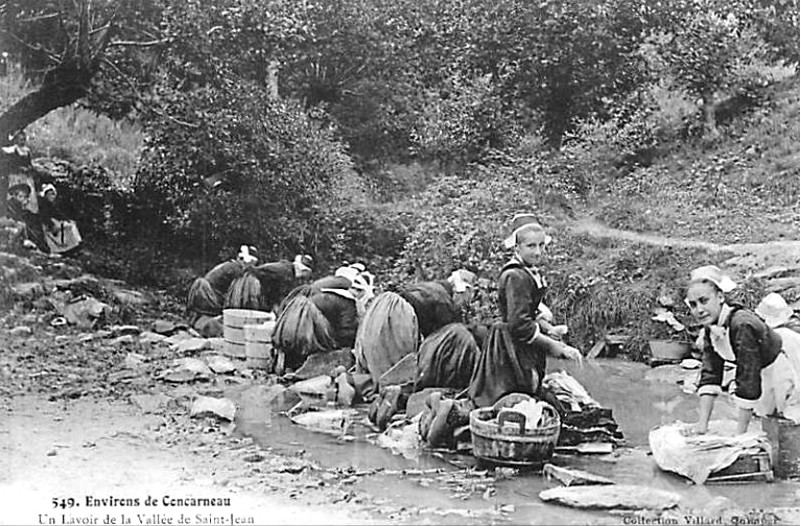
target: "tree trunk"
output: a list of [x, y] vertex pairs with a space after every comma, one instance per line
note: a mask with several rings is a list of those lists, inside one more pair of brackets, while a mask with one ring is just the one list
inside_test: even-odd
[[704, 123], [704, 137], [708, 139], [713, 139], [719, 136], [719, 132], [716, 124], [715, 105], [713, 101], [713, 97], [709, 96], [710, 97], [704, 97], [703, 101]]
[[14, 104], [0, 116], [0, 140], [3, 144], [7, 144], [9, 135], [18, 131], [23, 130], [26, 126], [44, 116], [54, 109], [74, 103], [86, 94], [91, 82], [92, 73], [84, 71], [66, 69], [46, 76], [42, 85], [37, 91], [28, 94]]

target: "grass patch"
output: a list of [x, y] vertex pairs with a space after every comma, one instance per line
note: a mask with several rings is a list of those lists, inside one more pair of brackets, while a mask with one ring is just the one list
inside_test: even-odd
[[721, 127], [721, 136], [713, 142], [697, 140], [676, 148], [650, 166], [638, 168], [589, 197], [587, 208], [611, 226], [643, 232], [654, 232], [674, 237], [696, 238], [719, 243], [762, 242], [779, 239], [799, 239], [799, 100], [798, 77], [770, 86], [763, 94], [763, 102], [750, 112]]
[[117, 121], [74, 105], [54, 110], [28, 127], [29, 143], [32, 150], [38, 156], [54, 157], [68, 160], [78, 165], [101, 165], [112, 173], [112, 184], [121, 189], [132, 188], [145, 139], [145, 135], [138, 124], [128, 121]]
[[669, 296], [674, 302], [674, 312], [679, 319], [689, 323], [689, 313], [682, 301], [687, 278], [692, 269], [705, 264], [720, 264], [732, 255], [724, 252], [711, 253], [702, 248], [682, 248], [648, 245], [613, 239], [598, 239], [585, 235], [567, 235], [557, 246], [549, 264], [550, 291], [546, 299], [560, 322], [566, 322], [570, 328], [569, 342], [586, 351], [598, 340], [611, 333], [624, 335], [627, 339], [625, 349], [627, 356], [634, 360], [643, 360], [648, 354], [648, 339], [679, 338], [689, 339], [692, 335], [675, 333], [665, 324], [652, 321], [653, 310], [659, 306], [658, 297]]

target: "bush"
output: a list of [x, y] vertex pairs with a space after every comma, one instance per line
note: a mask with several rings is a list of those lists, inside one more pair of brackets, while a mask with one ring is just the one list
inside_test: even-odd
[[350, 161], [342, 146], [329, 131], [318, 124], [296, 103], [270, 97], [261, 87], [244, 83], [229, 93], [206, 87], [189, 93], [170, 93], [170, 115], [150, 124], [152, 133], [137, 180], [136, 193], [151, 203], [153, 217], [164, 219], [160, 228], [166, 237], [186, 242], [195, 251], [206, 242], [212, 251], [229, 252], [242, 243], [256, 244], [264, 255], [285, 257], [289, 254], [315, 245], [331, 196], [331, 183], [334, 178], [350, 170]]
[[515, 124], [515, 118], [503, 104], [498, 88], [493, 81], [494, 77], [491, 74], [467, 79], [457, 74], [448, 81], [447, 87], [430, 93], [425, 102], [413, 134], [415, 150], [422, 158], [460, 165], [477, 160], [490, 149], [502, 149], [518, 142], [520, 133]]

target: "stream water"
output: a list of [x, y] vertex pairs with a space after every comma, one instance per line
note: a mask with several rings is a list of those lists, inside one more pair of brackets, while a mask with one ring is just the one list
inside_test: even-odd
[[[524, 523], [532, 524], [625, 524], [624, 517], [601, 511], [586, 511], [543, 503], [537, 493], [558, 484], [547, 480], [538, 472], [522, 472], [495, 480], [489, 479], [495, 491], [489, 493], [482, 491], [489, 480], [477, 478], [470, 496], [453, 490], [457, 486], [471, 485], [458, 466], [475, 466], [473, 457], [465, 455], [449, 455], [421, 452], [413, 458], [406, 458], [379, 447], [366, 438], [371, 430], [358, 426], [349, 432], [357, 438], [349, 442], [326, 434], [312, 432], [292, 423], [284, 416], [251, 411], [245, 404], [236, 420], [240, 432], [255, 439], [260, 445], [289, 453], [302, 449], [323, 467], [365, 470], [382, 468], [386, 471], [362, 478], [353, 486], [402, 507], [427, 509], [426, 522], [440, 524]], [[559, 360], [551, 360], [549, 370], [565, 369], [576, 378], [600, 404], [611, 409], [630, 447], [619, 448], [613, 455], [595, 456], [558, 455], [552, 461], [557, 464], [584, 470], [613, 479], [617, 484], [633, 484], [672, 491], [681, 495], [683, 507], [702, 508], [716, 496], [728, 497], [743, 509], [799, 508], [799, 481], [777, 481], [769, 483], [694, 485], [680, 477], [660, 470], [649, 454], [648, 431], [656, 426], [678, 420], [689, 422], [697, 420], [697, 396], [683, 393], [675, 382], [646, 379], [651, 368], [643, 364], [614, 360], [589, 361], [582, 367]], [[716, 404], [713, 419], [733, 418], [735, 410], [722, 399]], [[441, 472], [427, 476], [414, 470], [432, 470], [439, 467]], [[502, 505], [508, 513], [498, 513]]]

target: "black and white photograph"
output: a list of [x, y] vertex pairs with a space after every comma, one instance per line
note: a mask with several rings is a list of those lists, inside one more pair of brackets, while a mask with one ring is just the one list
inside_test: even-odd
[[801, 524], [800, 445], [801, 399], [801, 146], [799, 0], [0, 0], [0, 526], [432, 525], [773, 526]]

